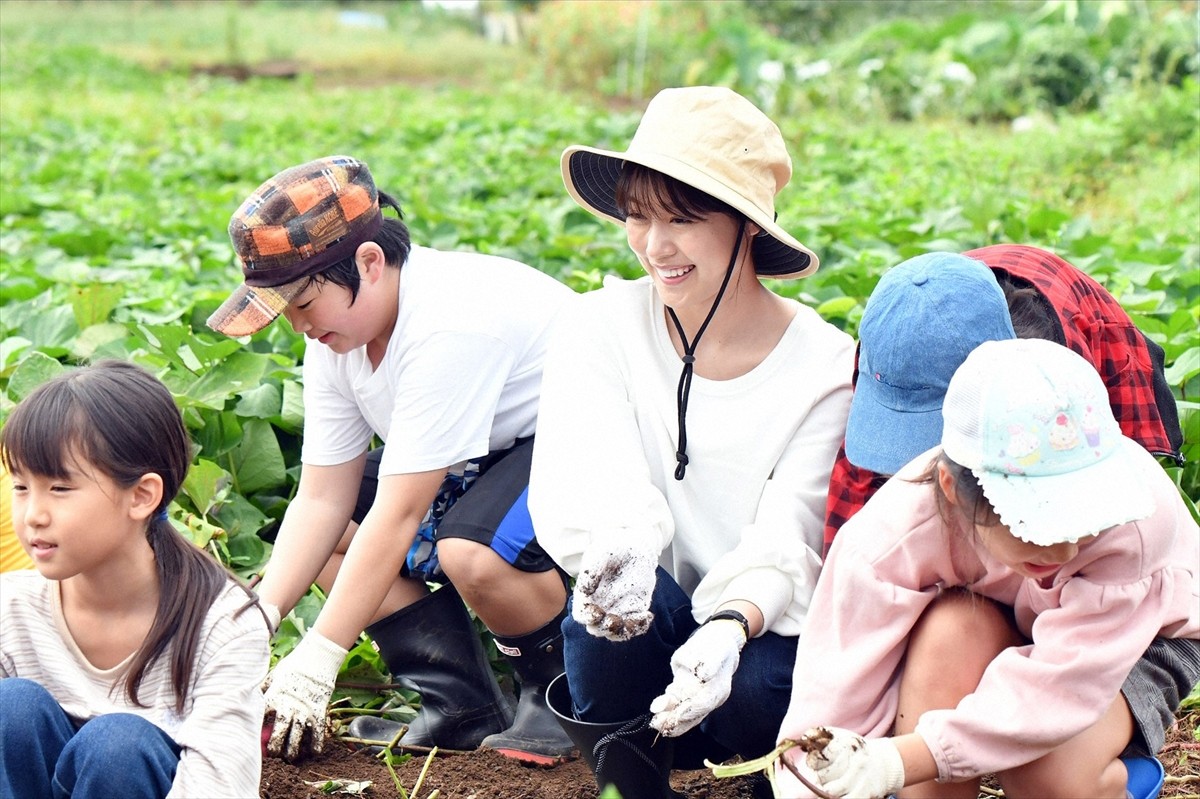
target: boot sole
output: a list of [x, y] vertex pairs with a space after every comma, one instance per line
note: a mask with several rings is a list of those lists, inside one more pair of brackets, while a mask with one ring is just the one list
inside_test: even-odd
[[551, 768], [577, 759], [578, 755], [573, 752], [565, 755], [549, 755], [508, 748], [493, 748], [494, 751], [507, 758], [515, 760], [527, 765], [544, 768]]

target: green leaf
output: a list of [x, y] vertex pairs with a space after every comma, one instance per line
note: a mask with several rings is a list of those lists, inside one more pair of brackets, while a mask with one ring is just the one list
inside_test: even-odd
[[1042, 240], [1050, 238], [1052, 234], [1056, 233], [1060, 227], [1071, 219], [1070, 215], [1062, 211], [1043, 206], [1033, 211], [1027, 218], [1028, 231], [1034, 240]]
[[119, 284], [92, 284], [85, 286], [75, 287], [70, 290], [69, 296], [75, 319], [81, 329], [107, 321], [109, 316], [120, 300], [125, 289]]
[[1177, 357], [1174, 363], [1165, 369], [1165, 376], [1168, 383], [1173, 386], [1181, 386], [1195, 376], [1200, 373], [1200, 347], [1192, 347]]
[[20, 334], [33, 342], [34, 346], [41, 348], [65, 348], [79, 332], [79, 327], [75, 320], [73, 312], [69, 305], [45, 309], [28, 319], [21, 327]]
[[282, 385], [283, 390], [282, 403], [280, 414], [280, 424], [286, 431], [299, 433], [303, 429], [304, 411], [302, 395], [303, 389], [299, 382], [295, 380], [285, 380]]
[[817, 308], [817, 312], [823, 317], [827, 319], [831, 317], [846, 317], [859, 303], [857, 298], [843, 296], [824, 301]]
[[128, 335], [128, 329], [122, 324], [108, 322], [106, 323], [92, 324], [84, 328], [72, 343], [71, 348], [72, 355], [80, 360], [88, 360], [94, 357], [100, 350], [108, 345], [125, 339]]
[[240, 570], [250, 569], [254, 570], [266, 563], [268, 549], [266, 543], [256, 535], [245, 533], [230, 537], [227, 545], [231, 567]]
[[[1182, 708], [1189, 711], [1200, 709], [1200, 682], [1192, 690], [1189, 695], [1185, 698], [1181, 704]], [[1196, 729], [1196, 740], [1200, 742], [1200, 728]]]
[[219, 410], [225, 406], [226, 401], [244, 391], [257, 387], [267, 371], [273, 367], [273, 361], [266, 355], [240, 350], [231, 354], [226, 360], [213, 365], [186, 390], [186, 395], [193, 403], [206, 407]]
[[67, 370], [60, 362], [40, 352], [35, 351], [28, 354], [15, 369], [8, 382], [8, 393], [11, 399], [19, 401], [25, 397], [38, 386]]
[[227, 532], [230, 542], [243, 534], [255, 535], [271, 520], [240, 494], [231, 493], [226, 501], [217, 508], [211, 514]]
[[[196, 514], [186, 513], [182, 519], [182, 532], [193, 544], [202, 549], [208, 547], [209, 543], [215, 539], [226, 538], [226, 532], [221, 528], [208, 522]], [[176, 524], [177, 529], [181, 526]]]
[[243, 435], [241, 443], [229, 454], [234, 465], [230, 470], [235, 476], [236, 487], [241, 494], [249, 495], [261, 490], [282, 485], [286, 478], [286, 466], [273, 429], [267, 421], [252, 419], [244, 422], [242, 426]]
[[229, 473], [211, 460], [199, 459], [189, 470], [181, 488], [183, 492], [201, 514], [207, 515], [228, 490], [231, 482]]
[[19, 336], [4, 337], [0, 342], [0, 366], [6, 371], [8, 366], [14, 363], [20, 356], [31, 344], [30, 340]]
[[199, 417], [200, 425], [193, 425], [189, 420], [189, 430], [195, 443], [200, 446], [200, 453], [216, 461], [238, 445], [242, 437], [242, 428], [238, 417], [232, 410], [215, 413], [210, 409], [198, 409], [187, 404], [186, 396], [183, 405], [186, 418]]
[[281, 389], [277, 385], [264, 384], [243, 393], [234, 410], [241, 416], [262, 419], [270, 419], [279, 415], [282, 407]]

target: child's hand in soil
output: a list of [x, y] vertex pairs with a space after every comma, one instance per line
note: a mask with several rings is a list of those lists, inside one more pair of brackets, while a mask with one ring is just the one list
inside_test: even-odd
[[309, 749], [314, 753], [322, 752], [327, 709], [337, 674], [348, 651], [313, 630], [309, 631], [292, 652], [280, 661], [264, 682], [267, 717], [274, 716], [273, 730], [267, 744], [267, 754], [290, 761], [297, 759]]

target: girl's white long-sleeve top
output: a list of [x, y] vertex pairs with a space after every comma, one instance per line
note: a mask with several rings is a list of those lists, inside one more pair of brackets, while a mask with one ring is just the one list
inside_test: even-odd
[[123, 685], [132, 656], [111, 669], [99, 669], [89, 663], [74, 641], [61, 609], [59, 585], [32, 570], [0, 575], [0, 678], [21, 677], [42, 685], [76, 723], [115, 712], [138, 714], [165, 732], [183, 749], [168, 799], [246, 799], [259, 796], [261, 771], [261, 734], [264, 705], [261, 684], [266, 675], [269, 661], [267, 623], [254, 606], [238, 614], [249, 598], [246, 593], [231, 583], [217, 598], [202, 624], [186, 705], [182, 713], [176, 712], [169, 671], [169, 649], [145, 674], [138, 693], [146, 708], [129, 703]]
[[583, 553], [593, 541], [616, 532], [642, 537], [662, 552], [660, 563], [692, 598], [694, 616], [702, 622], [717, 605], [736, 598], [753, 602], [764, 614], [765, 629], [784, 635], [798, 635], [819, 570], [824, 507], [832, 464], [843, 436], [851, 396], [854, 344], [851, 338], [802, 305], [774, 350], [749, 373], [723, 382], [693, 377], [686, 417], [688, 467], [684, 481], [674, 479], [677, 426], [676, 395], [682, 363], [669, 338], [663, 306], [649, 279], [617, 281], [577, 298], [559, 317], [546, 360], [528, 503], [539, 543], [568, 573], [578, 574]]

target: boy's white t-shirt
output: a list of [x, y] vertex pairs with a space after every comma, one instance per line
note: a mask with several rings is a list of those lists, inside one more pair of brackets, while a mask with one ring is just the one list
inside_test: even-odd
[[565, 301], [575, 295], [568, 287], [530, 266], [505, 258], [474, 253], [446, 252], [414, 246], [400, 272], [398, 318], [382, 361], [374, 370], [363, 347], [342, 355], [314, 340], [308, 340], [303, 368], [305, 419], [301, 461], [307, 465], [336, 465], [353, 459], [367, 449], [373, 433], [386, 443], [379, 475], [412, 473], [444, 468], [511, 446], [516, 439], [534, 434], [545, 348], [549, 325]]

